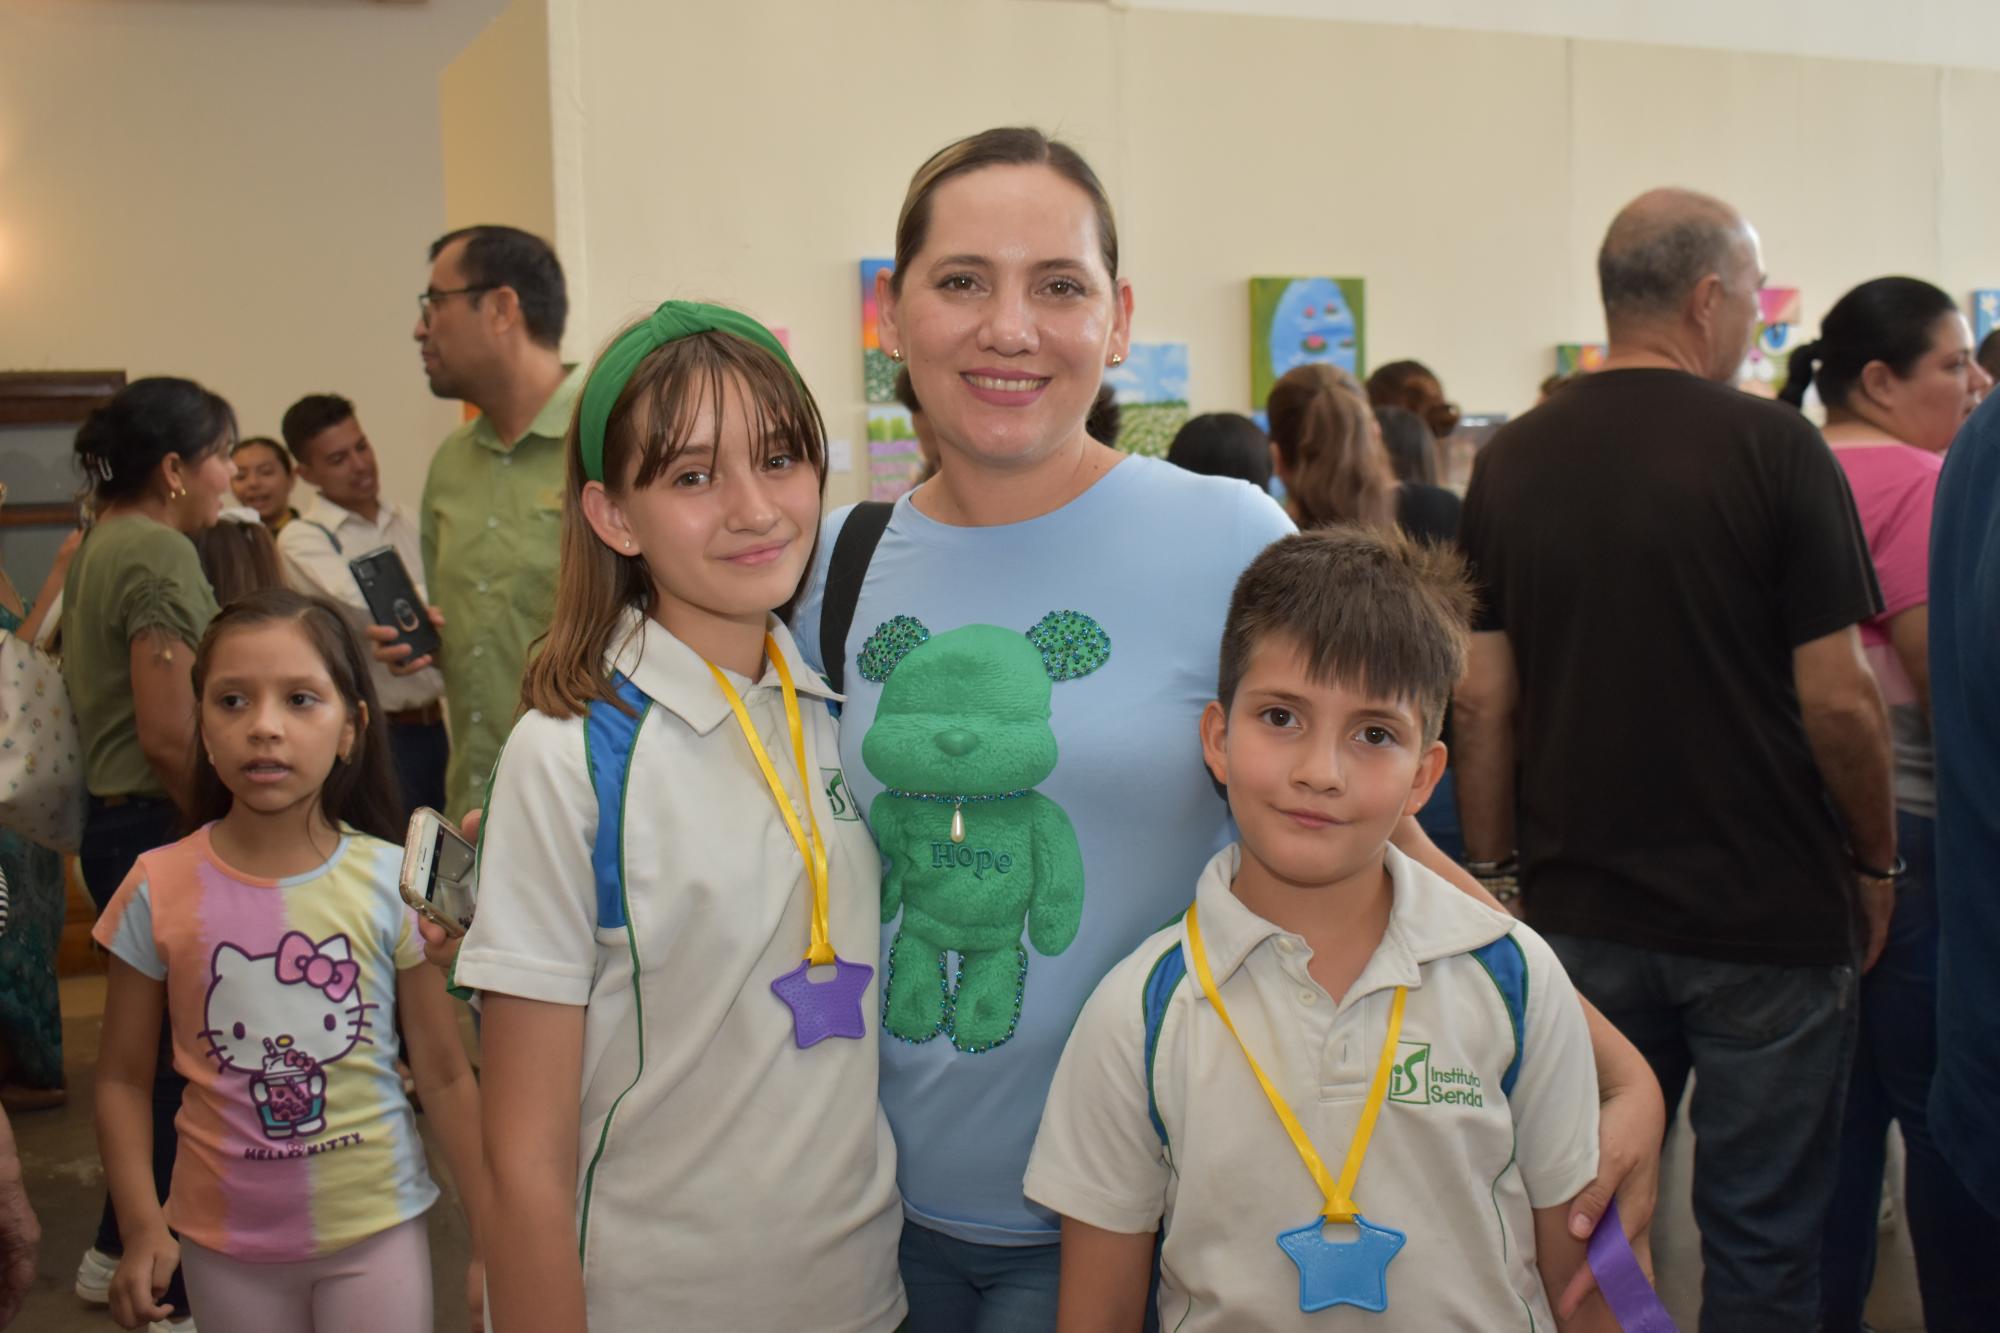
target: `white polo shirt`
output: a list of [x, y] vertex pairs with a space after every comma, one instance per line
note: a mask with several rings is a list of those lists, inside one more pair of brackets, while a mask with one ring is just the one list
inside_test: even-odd
[[[1163, 1231], [1160, 1324], [1181, 1333], [1268, 1330], [1554, 1330], [1555, 1323], [1535, 1265], [1532, 1208], [1565, 1204], [1596, 1174], [1598, 1091], [1586, 1022], [1572, 986], [1547, 945], [1526, 926], [1473, 900], [1390, 846], [1386, 856], [1395, 892], [1387, 933], [1347, 997], [1337, 1004], [1309, 975], [1307, 943], [1256, 915], [1229, 891], [1241, 854], [1234, 845], [1211, 860], [1196, 889], [1204, 946], [1230, 1015], [1333, 1174], [1338, 1176], [1384, 1042], [1394, 987], [1409, 987], [1394, 1079], [1354, 1191], [1364, 1217], [1409, 1238], [1387, 1271], [1388, 1311], [1372, 1315], [1349, 1305], [1303, 1314], [1298, 1270], [1275, 1243], [1278, 1234], [1310, 1223], [1324, 1202], [1235, 1042], [1205, 1000], [1191, 967], [1163, 1000], [1160, 980], [1186, 959], [1184, 918], [1159, 931], [1107, 975], [1084, 1009], [1062, 1057], [1026, 1175], [1026, 1194], [1056, 1212], [1117, 1233]], [[1518, 1052], [1513, 1020], [1495, 975], [1472, 952], [1512, 935], [1525, 969], [1524, 1037], [1510, 1096], [1501, 1090]], [[1146, 1014], [1149, 984], [1157, 1020], [1149, 1070]]]
[[[648, 698], [623, 783], [622, 890], [601, 907], [592, 858], [600, 808], [585, 747], [594, 742], [587, 721], [526, 713], [507, 739], [487, 805], [480, 858], [478, 911], [455, 968], [460, 985], [586, 1009], [578, 1157], [578, 1213], [590, 1327], [597, 1329], [809, 1330], [843, 1333], [894, 1329], [906, 1310], [896, 1262], [901, 1220], [890, 1131], [878, 1103], [880, 860], [844, 788], [830, 693], [774, 618], [769, 629], [792, 671], [806, 728], [812, 806], [829, 847], [831, 940], [841, 958], [878, 968], [861, 999], [867, 1036], [796, 1046], [791, 1011], [769, 987], [804, 959], [812, 897], [803, 862], [722, 693], [699, 655], [654, 622], [632, 614], [629, 636], [610, 659]], [[776, 671], [756, 684], [731, 677], [796, 809], [801, 795]]]
[[[349, 622], [365, 645], [365, 628], [375, 623], [347, 561], [386, 545], [396, 549], [420, 597], [427, 598], [419, 534], [415, 523], [398, 505], [382, 500], [374, 523], [320, 496], [316, 496], [305, 512], [279, 532], [276, 543], [284, 563], [286, 581], [298, 591], [325, 596], [347, 608]], [[437, 702], [443, 694], [443, 676], [435, 666], [407, 676], [396, 676], [370, 655], [370, 669], [381, 705], [389, 713], [401, 713]]]

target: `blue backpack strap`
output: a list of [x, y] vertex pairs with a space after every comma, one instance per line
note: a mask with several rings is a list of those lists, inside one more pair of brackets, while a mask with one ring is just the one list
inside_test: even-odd
[[1482, 965], [1498, 991], [1506, 1009], [1514, 1039], [1514, 1055], [1501, 1078], [1502, 1095], [1511, 1095], [1521, 1068], [1524, 1054], [1525, 1022], [1529, 983], [1528, 970], [1524, 953], [1512, 932], [1472, 952], [1472, 956]]
[[1177, 941], [1158, 958], [1149, 973], [1143, 990], [1144, 1052], [1149, 1117], [1163, 1145], [1168, 1145], [1168, 1135], [1158, 1108], [1154, 1077], [1158, 1044], [1165, 1016], [1174, 993], [1187, 971], [1184, 950]]
[[616, 702], [600, 699], [589, 705], [586, 728], [586, 759], [597, 801], [598, 817], [592, 852], [592, 866], [595, 878], [598, 928], [623, 928], [626, 924], [623, 872], [623, 842], [626, 795], [636, 740], [652, 701], [626, 677], [618, 673], [612, 678]]
[[344, 554], [342, 545], [331, 529], [316, 521], [300, 517], [295, 520], [320, 531], [327, 537], [337, 555]]

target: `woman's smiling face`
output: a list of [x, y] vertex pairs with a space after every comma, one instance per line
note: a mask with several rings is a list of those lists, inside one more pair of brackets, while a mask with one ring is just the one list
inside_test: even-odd
[[1111, 277], [1102, 258], [1096, 210], [1089, 194], [1047, 165], [995, 165], [952, 178], [935, 189], [923, 246], [905, 268], [895, 291], [886, 273], [878, 286], [883, 345], [905, 356], [918, 399], [946, 457], [959, 452], [986, 466], [1009, 468], [1032, 465], [1084, 436], [1084, 423], [1110, 357], [1126, 351], [1131, 307], [1130, 285]]

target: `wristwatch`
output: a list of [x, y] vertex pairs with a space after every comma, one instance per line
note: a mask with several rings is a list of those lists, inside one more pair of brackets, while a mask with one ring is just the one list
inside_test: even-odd
[[1521, 898], [1518, 855], [1511, 855], [1501, 861], [1468, 861], [1464, 864], [1469, 873], [1503, 906], [1511, 906]]

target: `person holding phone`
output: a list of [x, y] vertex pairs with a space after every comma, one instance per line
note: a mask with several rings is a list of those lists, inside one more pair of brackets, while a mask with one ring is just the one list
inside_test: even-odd
[[[279, 548], [291, 586], [339, 602], [359, 636], [369, 642], [376, 620], [348, 562], [385, 547], [395, 550], [414, 585], [422, 614], [422, 547], [417, 521], [405, 508], [382, 498], [375, 452], [349, 399], [326, 392], [303, 397], [286, 411], [280, 427], [302, 478], [318, 489], [318, 496], [296, 522], [279, 534]], [[373, 683], [384, 708], [405, 815], [420, 806], [444, 809], [450, 744], [443, 718], [444, 679], [435, 665], [403, 672], [377, 659], [370, 664]]]

